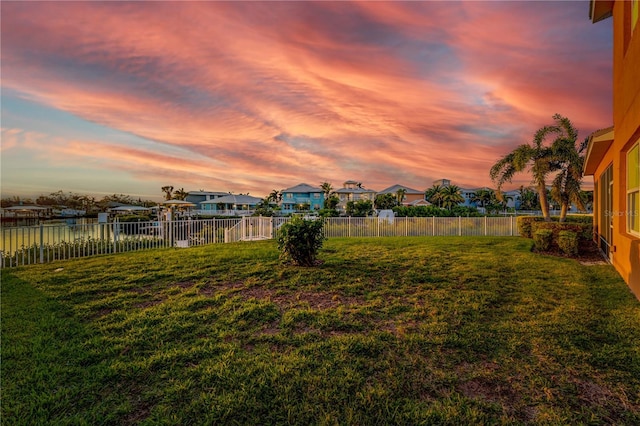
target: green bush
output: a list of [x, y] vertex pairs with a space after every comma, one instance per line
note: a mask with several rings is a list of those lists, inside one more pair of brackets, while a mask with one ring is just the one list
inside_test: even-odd
[[546, 229], [540, 229], [535, 232], [533, 236], [535, 248], [539, 251], [547, 251], [551, 249], [553, 238], [553, 231]]
[[517, 226], [520, 236], [527, 238], [532, 238], [533, 233], [532, 232], [532, 223], [540, 220], [543, 218], [532, 216], [521, 216], [517, 218]]
[[537, 229], [552, 229], [556, 238], [558, 233], [563, 230], [569, 230], [577, 233], [580, 239], [591, 240], [593, 232], [593, 217], [586, 215], [572, 215], [566, 217], [566, 221], [561, 223], [558, 221], [559, 217], [552, 217], [550, 222], [545, 222], [542, 216], [521, 216], [517, 218], [517, 225], [520, 235], [527, 238], [532, 238]]
[[564, 222], [562, 223], [553, 221], [551, 222], [536, 221], [531, 224], [533, 234], [538, 230], [545, 229], [551, 230], [553, 233], [553, 240], [557, 242], [560, 231], [571, 231], [576, 233], [580, 239], [586, 240], [590, 240], [592, 235], [593, 229], [592, 223], [574, 222]]
[[557, 243], [559, 248], [566, 254], [574, 256], [578, 254], [578, 233], [571, 231], [560, 231], [558, 235]]
[[318, 250], [322, 247], [323, 242], [325, 238], [323, 234], [323, 220], [308, 220], [298, 217], [294, 217], [287, 223], [283, 224], [278, 236], [278, 248], [281, 253], [281, 258], [291, 260], [294, 264], [302, 266], [314, 266]]

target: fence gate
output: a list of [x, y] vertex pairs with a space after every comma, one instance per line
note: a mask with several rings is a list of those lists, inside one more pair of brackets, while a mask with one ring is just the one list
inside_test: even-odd
[[270, 217], [242, 217], [242, 220], [232, 228], [225, 230], [225, 242], [264, 240], [273, 238], [273, 224]]

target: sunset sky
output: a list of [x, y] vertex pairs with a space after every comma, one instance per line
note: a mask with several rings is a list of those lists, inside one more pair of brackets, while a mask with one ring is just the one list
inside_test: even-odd
[[[555, 112], [571, 118], [582, 140], [592, 131], [612, 125], [612, 20], [593, 25], [588, 18], [589, 1], [537, 2], [174, 2], [1, 2], [1, 125], [2, 129], [1, 164], [2, 196], [35, 196], [60, 190], [97, 195], [120, 193], [160, 200], [164, 184], [189, 190], [247, 192], [258, 197], [303, 182], [316, 186], [328, 180], [337, 190], [345, 180], [361, 181], [365, 187], [380, 190], [397, 183], [421, 190], [430, 187], [435, 179], [446, 178], [465, 188], [491, 185], [488, 170], [497, 159], [519, 145], [530, 141], [536, 129], [551, 122]], [[511, 187], [530, 183], [529, 175], [521, 174]]]

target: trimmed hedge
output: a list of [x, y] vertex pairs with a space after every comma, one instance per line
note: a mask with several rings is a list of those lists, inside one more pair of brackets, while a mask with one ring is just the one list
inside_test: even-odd
[[553, 240], [553, 232], [548, 229], [540, 229], [535, 232], [533, 236], [534, 243], [536, 250], [541, 251], [547, 251], [551, 248]]
[[527, 238], [533, 238], [536, 250], [543, 251], [560, 250], [569, 255], [577, 255], [580, 241], [583, 240], [587, 241], [592, 239], [593, 229], [592, 217], [583, 215], [573, 215], [567, 217], [565, 222], [559, 222], [557, 217], [552, 218], [552, 222], [545, 222], [543, 217], [533, 216], [525, 216], [517, 218], [517, 224], [520, 235]]
[[572, 231], [565, 231], [567, 230], [558, 232], [557, 243], [559, 247], [565, 254], [574, 256], [578, 254], [578, 244], [579, 238], [577, 233]]
[[551, 222], [545, 222], [543, 217], [535, 216], [522, 216], [517, 218], [517, 226], [521, 236], [527, 238], [532, 238], [537, 229], [551, 229], [554, 233], [554, 239], [557, 239], [558, 232], [566, 230], [576, 232], [580, 239], [591, 240], [593, 233], [593, 220], [592, 216], [578, 215], [567, 216], [565, 222], [559, 223], [557, 217], [553, 217]]
[[539, 217], [533, 216], [518, 216], [517, 219], [517, 226], [519, 233], [522, 237], [528, 238], [532, 238], [533, 234], [532, 233], [532, 224], [536, 221], [542, 220], [544, 219]]

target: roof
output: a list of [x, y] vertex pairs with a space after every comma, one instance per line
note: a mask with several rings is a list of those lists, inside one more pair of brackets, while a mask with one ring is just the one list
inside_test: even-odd
[[416, 200], [409, 203], [406, 205], [413, 206], [429, 206], [433, 204], [423, 199], [418, 199], [420, 200]]
[[148, 211], [152, 209], [140, 206], [127, 205], [124, 205], [109, 209], [112, 211]]
[[613, 126], [608, 128], [599, 130], [594, 132], [590, 135], [586, 154], [583, 172], [583, 176], [589, 176], [593, 175], [604, 156], [613, 142], [614, 136], [614, 130]]
[[324, 192], [321, 188], [317, 187], [314, 187], [305, 183], [301, 183], [291, 188], [284, 189], [280, 192], [286, 193], [284, 192], [297, 193], [315, 193], [320, 192], [320, 193]]
[[406, 191], [406, 194], [423, 194], [424, 192], [425, 191], [421, 191], [404, 186], [402, 185], [396, 184], [394, 185], [389, 187], [383, 190], [378, 192], [378, 194], [382, 194], [391, 193], [395, 194], [398, 190], [403, 189]]
[[593, 23], [599, 22], [612, 16], [614, 0], [591, 0], [590, 2], [589, 17]]
[[374, 190], [361, 187], [357, 187], [353, 188], [342, 188], [335, 191], [337, 193], [375, 193], [376, 191]]
[[225, 192], [207, 191], [190, 191], [189, 190], [188, 195], [215, 195], [222, 196], [229, 195], [229, 192]]
[[200, 204], [217, 204], [221, 203], [226, 204], [254, 205], [259, 203], [262, 200], [259, 198], [247, 195], [237, 195], [231, 194], [225, 196], [210, 200], [201, 202]]

